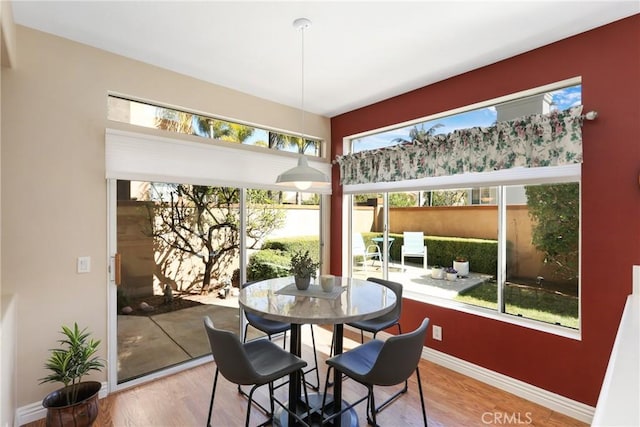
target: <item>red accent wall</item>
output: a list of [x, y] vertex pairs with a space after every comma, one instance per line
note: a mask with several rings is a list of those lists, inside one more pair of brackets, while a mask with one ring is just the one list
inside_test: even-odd
[[[585, 111], [596, 110], [600, 114], [596, 121], [585, 121], [583, 129], [582, 204], [582, 267], [581, 284], [582, 340], [578, 341], [407, 299], [403, 308], [403, 331], [417, 326], [421, 318], [430, 316], [432, 323], [443, 326], [443, 342], [428, 340], [427, 345], [432, 348], [589, 405], [595, 406], [625, 301], [632, 288], [632, 264], [640, 264], [640, 188], [638, 180], [640, 172], [640, 14], [619, 21], [499, 62], [336, 117], [331, 120], [333, 153], [341, 155], [343, 138], [353, 134], [417, 118], [578, 76], [582, 76], [582, 99]], [[342, 196], [338, 168], [334, 165], [331, 213], [331, 265], [333, 274], [341, 274]]]

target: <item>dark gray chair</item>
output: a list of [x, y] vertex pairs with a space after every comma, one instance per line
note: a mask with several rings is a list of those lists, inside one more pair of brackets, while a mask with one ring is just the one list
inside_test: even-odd
[[[402, 306], [402, 299], [403, 287], [400, 283], [374, 277], [368, 277], [367, 281], [375, 282], [383, 285], [392, 290], [396, 296], [396, 304], [391, 311], [381, 316], [372, 319], [348, 323], [349, 326], [360, 329], [361, 335], [361, 343], [364, 343], [364, 331], [372, 333], [374, 340], [378, 332], [382, 331], [395, 325], [398, 329], [398, 334], [402, 333], [400, 322]], [[330, 349], [330, 356], [333, 355], [334, 343], [333, 338]], [[405, 389], [408, 385], [405, 382]], [[333, 383], [329, 382], [330, 387]]]
[[[248, 326], [250, 325], [254, 328], [266, 334], [271, 341], [272, 336], [280, 333], [284, 333], [283, 345], [283, 349], [286, 349], [286, 341], [287, 333], [291, 328], [291, 324], [267, 319], [250, 312], [245, 312], [245, 317], [247, 320], [244, 331], [244, 341], [245, 343], [247, 338]], [[313, 325], [309, 325], [311, 329], [311, 334], [313, 350], [314, 366], [307, 370], [305, 370], [305, 374], [315, 371], [315, 375], [316, 381], [315, 385], [305, 380], [306, 385], [307, 384], [315, 390], [318, 390], [320, 382], [314, 332]], [[248, 282], [243, 285], [243, 288], [252, 284], [254, 282]], [[239, 386], [239, 391], [243, 394], [245, 394]]]
[[400, 323], [399, 324], [402, 307], [402, 301], [403, 287], [400, 283], [373, 277], [368, 277], [367, 281], [375, 282], [383, 285], [390, 289], [395, 293], [397, 301], [393, 309], [389, 312], [381, 316], [372, 319], [348, 323], [349, 326], [360, 329], [361, 335], [361, 343], [364, 343], [364, 331], [372, 333], [374, 340], [377, 333], [393, 326], [397, 326], [398, 330], [398, 333], [402, 333]]
[[[360, 330], [361, 334], [361, 343], [364, 343], [364, 331], [372, 333], [374, 340], [377, 333], [393, 326], [397, 326], [398, 330], [398, 333], [402, 333], [401, 329], [400, 320], [402, 305], [402, 299], [403, 287], [400, 283], [373, 277], [368, 277], [367, 281], [375, 282], [383, 285], [392, 290], [396, 296], [396, 303], [391, 311], [381, 316], [372, 319], [347, 323], [350, 326]], [[332, 340], [330, 352], [330, 356], [333, 355], [334, 342]]]
[[[418, 365], [420, 360], [430, 319], [425, 318], [417, 329], [411, 332], [390, 337], [385, 341], [374, 339], [351, 350], [333, 357], [325, 361], [329, 366], [327, 374], [327, 381], [331, 368], [335, 369], [340, 373], [364, 385], [368, 391], [367, 395], [344, 408], [339, 413], [330, 415], [325, 421], [329, 421], [363, 401], [367, 398], [367, 421], [374, 426], [377, 426], [375, 415], [401, 395], [407, 391], [407, 380], [415, 371], [420, 396], [424, 425], [427, 426], [427, 419], [421, 382]], [[377, 407], [374, 396], [374, 386], [393, 386], [405, 382], [405, 386]], [[324, 395], [326, 396], [327, 385], [325, 385]], [[323, 398], [323, 409], [326, 403]]]
[[[248, 427], [249, 423], [252, 404], [257, 404], [269, 418], [259, 426], [268, 425], [272, 423], [274, 411], [274, 402], [293, 415], [304, 424], [301, 417], [289, 410], [287, 406], [275, 398], [273, 382], [289, 375], [296, 371], [300, 371], [300, 377], [304, 379], [303, 368], [307, 365], [305, 361], [290, 353], [268, 340], [257, 340], [242, 344], [235, 333], [215, 328], [210, 318], [205, 315], [204, 323], [216, 367], [207, 422], [207, 426], [211, 427], [211, 419], [219, 372], [229, 381], [238, 385], [253, 385], [248, 395], [248, 402], [245, 425]], [[253, 394], [256, 389], [268, 383], [269, 390], [270, 410], [268, 410], [253, 400]], [[302, 387], [305, 392], [307, 407], [309, 407], [306, 387]]]

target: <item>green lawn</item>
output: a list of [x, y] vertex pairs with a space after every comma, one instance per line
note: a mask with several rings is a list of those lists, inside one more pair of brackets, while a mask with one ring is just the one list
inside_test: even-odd
[[[578, 329], [578, 297], [542, 290], [531, 287], [507, 286], [504, 293], [505, 303], [505, 313], [559, 325], [571, 328]], [[485, 283], [460, 294], [454, 299], [468, 304], [497, 310], [497, 285], [494, 281]]]

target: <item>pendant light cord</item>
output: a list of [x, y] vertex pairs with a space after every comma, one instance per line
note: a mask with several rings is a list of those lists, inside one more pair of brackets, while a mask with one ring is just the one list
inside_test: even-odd
[[305, 85], [305, 38], [304, 40], [305, 30], [309, 24], [304, 24], [300, 26], [301, 34], [301, 119], [302, 125], [301, 134], [302, 142], [301, 149], [304, 149], [305, 143], [305, 116], [304, 105], [305, 95], [304, 91]]

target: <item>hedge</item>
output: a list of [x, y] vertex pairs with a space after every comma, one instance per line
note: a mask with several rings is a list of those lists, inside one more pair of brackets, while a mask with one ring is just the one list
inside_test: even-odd
[[319, 261], [319, 242], [317, 237], [311, 236], [305, 236], [293, 238], [283, 238], [265, 241], [261, 249], [250, 256], [249, 262], [247, 268], [247, 280], [250, 281], [279, 277], [284, 277], [289, 275], [290, 261], [292, 255], [298, 251], [308, 251], [312, 259], [317, 262]]
[[[497, 264], [498, 244], [497, 240], [469, 238], [430, 236], [425, 236], [424, 240], [427, 247], [427, 256], [429, 265], [451, 266], [454, 259], [459, 256], [463, 256], [469, 261], [470, 271], [480, 273], [493, 275], [497, 275]], [[389, 237], [395, 238], [389, 251], [391, 260], [401, 262], [401, 249], [403, 242], [403, 234], [389, 233]], [[383, 233], [361, 233], [366, 244], [375, 244], [371, 239], [375, 237], [381, 237]]]

